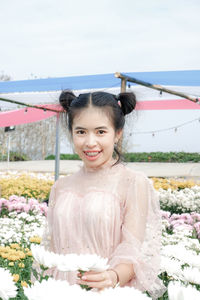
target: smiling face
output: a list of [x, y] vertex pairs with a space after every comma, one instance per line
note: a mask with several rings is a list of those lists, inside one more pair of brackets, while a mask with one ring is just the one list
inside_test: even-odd
[[83, 161], [86, 168], [98, 168], [110, 163], [112, 161], [112, 157], [114, 149], [114, 145], [119, 139], [121, 135], [122, 131], [116, 132], [110, 119], [108, 115], [105, 111], [100, 108], [89, 106], [76, 115], [73, 120], [72, 131], [72, 137], [75, 149], [75, 150], [79, 156]]

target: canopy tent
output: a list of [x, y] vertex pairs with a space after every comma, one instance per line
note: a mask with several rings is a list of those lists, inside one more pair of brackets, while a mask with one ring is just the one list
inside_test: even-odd
[[[47, 91], [56, 91], [66, 89], [66, 88], [74, 90], [93, 89], [109, 88], [116, 86], [120, 86], [120, 80], [112, 74], [106, 74], [92, 75], [82, 76], [62, 77], [58, 78], [36, 79], [32, 80], [12, 81], [0, 82], [0, 93], [30, 92]], [[126, 73], [128, 76], [137, 78], [144, 81], [149, 82], [153, 84], [157, 84], [171, 86], [200, 86], [200, 70], [188, 70], [184, 71], [171, 71], [149, 72], [130, 72]]]
[[[50, 94], [47, 92], [54, 92], [56, 96], [53, 102], [55, 103], [58, 97], [58, 91], [65, 89], [77, 90], [108, 89], [120, 87], [121, 82], [119, 78], [115, 78], [114, 74], [102, 74], [98, 75], [79, 76], [43, 79], [0, 82], [0, 93], [2, 97], [14, 99], [17, 96], [23, 98], [26, 94], [26, 98], [25, 102], [30, 103], [32, 98], [36, 97], [36, 93], [41, 100], [45, 93]], [[151, 72], [136, 72], [126, 73], [128, 76], [137, 78], [141, 80], [149, 82], [153, 84], [158, 84], [168, 86], [173, 86], [186, 87], [184, 86], [196, 87], [200, 87], [200, 70], [191, 70], [187, 71], [173, 71]], [[29, 108], [27, 109], [19, 109], [17, 110], [0, 112], [0, 127], [10, 126], [34, 122], [56, 115], [56, 113], [47, 111], [43, 112], [40, 110], [33, 108]], [[186, 100], [179, 99], [175, 98], [165, 99], [148, 99], [148, 101], [143, 101], [141, 98], [136, 107], [136, 110], [155, 110], [196, 109], [200, 109], [199, 105]], [[48, 104], [53, 101], [49, 98], [49, 99]], [[61, 110], [56, 105], [56, 109]], [[52, 109], [54, 107], [52, 103], [51, 105]], [[35, 103], [35, 99], [31, 102]]]
[[[102, 74], [98, 75], [76, 76], [71, 77], [53, 78], [28, 80], [0, 82], [0, 98], [15, 99], [34, 105], [43, 104], [44, 111], [34, 108], [26, 108], [10, 107], [5, 109], [1, 100], [0, 106], [4, 111], [0, 112], [0, 127], [22, 124], [33, 122], [48, 118], [57, 114], [57, 131], [56, 150], [58, 159], [59, 147], [59, 134], [58, 119], [59, 113], [47, 111], [44, 109], [50, 107], [60, 111], [60, 107], [55, 106], [60, 93], [64, 89], [70, 89], [74, 91], [78, 94], [82, 92], [100, 90], [105, 90], [109, 92], [118, 93], [120, 90], [121, 80], [112, 74]], [[145, 113], [141, 119], [142, 129], [138, 132], [133, 132], [135, 134], [139, 133], [141, 134], [146, 133], [143, 127], [145, 127], [154, 135], [155, 130], [150, 129], [154, 126], [161, 124], [156, 113], [150, 114], [150, 111], [154, 112], [159, 111], [159, 116], [160, 120], [169, 120], [169, 116], [163, 115], [162, 112], [171, 111], [170, 118], [175, 110], [184, 111], [191, 111], [194, 119], [195, 114], [192, 112], [198, 112], [200, 108], [199, 103], [192, 103], [191, 101], [175, 96], [164, 93], [162, 95], [156, 91], [152, 91], [147, 88], [142, 88], [132, 83], [131, 82], [129, 91], [133, 88], [138, 100], [136, 110], [143, 111], [149, 111], [150, 119], [146, 125], [145, 123], [146, 117]], [[172, 71], [150, 72], [136, 72], [126, 73], [129, 77], [133, 77], [151, 83], [171, 87], [175, 90], [183, 91], [199, 98], [200, 94], [200, 70], [189, 70], [185, 71]], [[165, 139], [158, 145], [164, 145]], [[196, 119], [191, 122], [195, 121], [200, 116], [196, 114]], [[173, 117], [178, 121], [177, 114]], [[167, 126], [171, 127], [171, 121]], [[58, 175], [58, 161], [57, 163], [57, 173]], [[151, 144], [146, 141], [147, 146]], [[185, 119], [184, 114], [181, 119]], [[137, 140], [136, 135], [133, 139]], [[159, 129], [156, 131], [165, 131]], [[132, 132], [128, 135], [131, 136]], [[177, 129], [177, 126], [173, 128]]]

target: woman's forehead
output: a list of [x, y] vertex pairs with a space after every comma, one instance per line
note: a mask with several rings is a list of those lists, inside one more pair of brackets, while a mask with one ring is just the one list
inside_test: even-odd
[[82, 110], [75, 115], [73, 122], [73, 127], [78, 127], [76, 126], [83, 127], [95, 127], [93, 128], [102, 127], [108, 127], [113, 126], [108, 114], [105, 109], [94, 107], [91, 106]]

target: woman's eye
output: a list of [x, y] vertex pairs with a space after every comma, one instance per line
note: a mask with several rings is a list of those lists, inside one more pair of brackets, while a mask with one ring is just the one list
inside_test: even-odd
[[76, 133], [77, 134], [81, 135], [85, 133], [85, 131], [83, 130], [80, 130], [76, 131]]
[[105, 131], [104, 130], [100, 130], [97, 132], [101, 135], [105, 133]]

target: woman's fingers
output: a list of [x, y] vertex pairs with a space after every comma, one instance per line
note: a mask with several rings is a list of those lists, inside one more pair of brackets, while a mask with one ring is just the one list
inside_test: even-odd
[[111, 280], [108, 272], [101, 272], [97, 273], [93, 272], [88, 272], [81, 276], [78, 274], [77, 276], [81, 278], [76, 282], [79, 284], [88, 285], [89, 287], [101, 289], [112, 286], [112, 280]]
[[79, 280], [76, 282], [80, 285], [86, 285], [92, 288], [103, 289], [111, 286], [112, 284], [111, 280], [107, 279], [109, 280], [99, 281], [93, 281]]
[[106, 280], [108, 277], [106, 273], [107, 272], [102, 272], [100, 273], [84, 274], [81, 278], [82, 280], [91, 281], [97, 281], [97, 282]]

